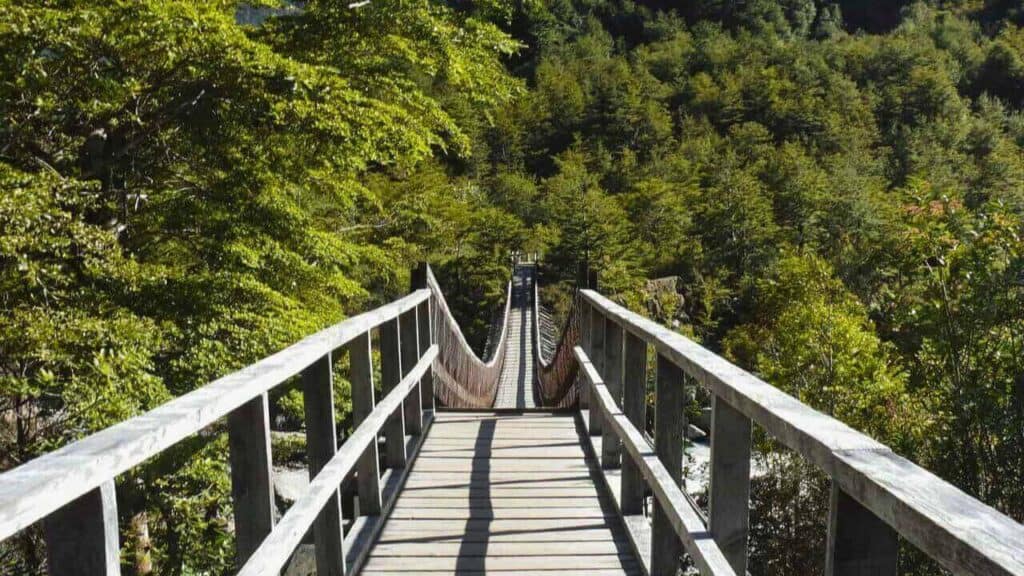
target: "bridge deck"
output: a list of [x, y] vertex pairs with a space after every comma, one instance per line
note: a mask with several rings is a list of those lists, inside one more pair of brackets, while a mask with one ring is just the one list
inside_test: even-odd
[[516, 265], [512, 281], [511, 305], [509, 309], [505, 358], [500, 377], [494, 404], [495, 409], [531, 409], [536, 407], [534, 399], [535, 368], [534, 335], [532, 307], [534, 290], [535, 266], [531, 264]]
[[641, 574], [640, 569], [613, 507], [595, 485], [596, 464], [584, 453], [574, 417], [567, 414], [531, 413], [516, 415], [459, 412], [438, 414], [400, 496], [362, 572], [366, 574], [543, 574], [551, 576]]

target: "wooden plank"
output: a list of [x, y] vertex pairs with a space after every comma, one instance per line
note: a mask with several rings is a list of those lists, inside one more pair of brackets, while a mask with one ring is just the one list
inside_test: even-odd
[[538, 557], [533, 556], [515, 557], [499, 556], [473, 559], [457, 557], [383, 557], [371, 556], [365, 568], [366, 572], [379, 571], [388, 571], [395, 573], [410, 569], [425, 571], [451, 571], [475, 568], [489, 572], [500, 571], [580, 569], [636, 568], [636, 560], [630, 555], [612, 555], [574, 556], [560, 556]]
[[426, 458], [417, 464], [417, 472], [447, 472], [454, 473], [462, 471], [485, 472], [492, 474], [500, 474], [504, 472], [541, 472], [554, 471], [565, 472], [578, 471], [582, 474], [589, 469], [587, 464], [582, 458], [574, 459], [500, 459], [478, 458]]
[[604, 510], [599, 507], [595, 508], [556, 507], [550, 508], [494, 508], [490, 507], [474, 508], [410, 508], [410, 507], [397, 506], [392, 512], [390, 519], [543, 519], [586, 518], [614, 518], [614, 512]]
[[458, 534], [468, 537], [477, 534], [517, 533], [521, 534], [574, 531], [583, 530], [602, 530], [611, 535], [607, 522], [601, 518], [564, 518], [562, 519], [480, 519], [437, 519], [421, 520], [399, 519], [390, 520], [385, 526], [383, 533], [386, 534], [397, 531], [405, 532], [416, 531], [425, 534], [436, 532]]
[[749, 528], [750, 465], [751, 451], [751, 420], [716, 396], [712, 403], [710, 484], [709, 493], [709, 530], [737, 573], [744, 574], [747, 568], [747, 543]]
[[[621, 409], [622, 395], [623, 365], [624, 356], [623, 351], [623, 330], [614, 320], [605, 318], [605, 333], [603, 375], [605, 384], [613, 399]], [[621, 445], [613, 430], [604, 427], [602, 434], [601, 466], [606, 469], [614, 469], [620, 466]]]
[[[352, 340], [348, 345], [352, 402], [353, 426], [358, 427], [372, 412], [375, 406], [372, 358], [372, 345], [370, 332], [366, 332]], [[378, 444], [375, 438], [367, 447], [360, 459], [357, 468], [357, 477], [360, 515], [369, 516], [380, 514], [382, 509]]]
[[[705, 528], [703, 521], [679, 487], [681, 472], [671, 473], [658, 454], [651, 448], [646, 439], [615, 406], [598, 374], [582, 349], [577, 346], [575, 353], [585, 378], [592, 384], [592, 407], [603, 411], [609, 425], [614, 426], [627, 451], [637, 464], [655, 496], [656, 508], [684, 546], [701, 573], [727, 576], [736, 574]], [[651, 574], [675, 573], [679, 563], [678, 556], [658, 550], [668, 539], [653, 531], [659, 526], [655, 523], [652, 527], [652, 547]], [[665, 370], [666, 383], [675, 382], [678, 375]], [[672, 438], [671, 434], [678, 434], [681, 442], [681, 431], [669, 429], [661, 438]], [[667, 459], [678, 458], [681, 462], [681, 449], [679, 456], [669, 455]], [[671, 445], [670, 439], [663, 445]], [[658, 392], [662, 392], [660, 382]]]
[[[643, 574], [637, 569], [626, 569], [614, 568], [609, 569], [563, 570], [485, 570], [464, 570], [460, 569], [451, 573], [460, 576], [479, 576], [501, 574], [520, 576], [622, 576], [626, 574]], [[433, 571], [426, 572], [413, 570], [403, 570], [399, 573], [403, 576], [436, 576], [446, 573]], [[391, 569], [382, 571], [372, 570], [366, 570], [361, 574], [396, 574]]]
[[[401, 364], [400, 335], [399, 323], [396, 318], [380, 325], [379, 332], [382, 392], [386, 395], [397, 385], [402, 378], [403, 371]], [[385, 440], [385, 459], [387, 467], [393, 469], [404, 468], [406, 464], [406, 458], [405, 439], [406, 433], [403, 414], [399, 409], [389, 417], [383, 429]], [[405, 404], [403, 399], [403, 410]]]
[[274, 531], [252, 555], [237, 576], [270, 576], [281, 570], [317, 516], [345, 477], [350, 473], [369, 443], [375, 440], [378, 432], [385, 424], [389, 416], [397, 411], [412, 387], [430, 366], [437, 354], [437, 346], [432, 346], [416, 366], [378, 405], [374, 412], [358, 427], [309, 485], [305, 494], [289, 508]]
[[384, 321], [395, 317], [429, 298], [430, 291], [420, 290], [390, 304], [351, 318], [308, 337], [258, 362], [175, 399], [147, 413], [128, 420], [42, 456], [0, 475], [0, 540], [4, 540], [62, 506], [224, 417], [240, 406], [298, 373], [314, 361]]
[[[328, 354], [302, 371], [308, 468], [311, 481], [334, 456], [337, 451], [333, 389], [333, 378], [332, 355]], [[313, 525], [317, 574], [325, 576], [345, 576], [345, 557], [343, 549], [343, 528], [340, 494], [336, 490], [315, 520]]]
[[467, 496], [456, 498], [444, 498], [433, 496], [427, 497], [423, 496], [417, 497], [403, 493], [396, 503], [396, 509], [411, 508], [419, 509], [440, 508], [466, 509], [503, 508], [524, 508], [535, 509], [558, 508], [587, 508], [600, 509], [602, 503], [595, 491], [593, 495], [577, 496], [559, 496], [540, 499], [521, 497], [498, 497], [491, 495], [480, 497]]
[[[647, 346], [645, 342], [633, 334], [626, 332], [624, 342], [623, 389], [622, 411], [637, 430], [644, 430], [646, 422], [646, 388]], [[624, 515], [642, 514], [645, 488], [639, 468], [632, 459], [625, 457], [622, 461], [621, 488], [621, 508]]]
[[266, 393], [262, 393], [228, 415], [229, 446], [235, 531], [236, 566], [242, 566], [274, 527], [274, 509], [272, 479], [272, 469], [268, 400]]
[[114, 481], [111, 480], [60, 508], [44, 520], [43, 529], [46, 545], [48, 571], [51, 576], [120, 576], [120, 553], [117, 506]]
[[422, 557], [481, 556], [493, 557], [502, 556], [568, 556], [619, 555], [625, 552], [622, 547], [624, 543], [618, 543], [612, 540], [604, 540], [585, 542], [575, 542], [569, 547], [563, 542], [554, 542], [543, 540], [533, 542], [468, 542], [458, 541], [385, 543], [376, 545], [373, 552], [374, 557], [418, 556]]
[[425, 448], [422, 453], [422, 458], [445, 459], [472, 458], [484, 457], [494, 459], [583, 459], [579, 449], [575, 446], [548, 446], [538, 445], [527, 447], [500, 447], [490, 446], [484, 449], [472, 448], [438, 447]]
[[[419, 353], [419, 341], [417, 313], [417, 309], [413, 308], [399, 316], [399, 329], [402, 376], [418, 361]], [[405, 434], [416, 436], [422, 434], [422, 403], [420, 385], [418, 381], [411, 394], [406, 398], [403, 407]]]
[[[526, 502], [555, 501], [559, 499], [565, 499], [598, 497], [598, 493], [595, 487], [582, 484], [578, 486], [543, 485], [539, 487], [493, 486], [489, 489], [489, 494], [492, 501], [501, 500], [522, 500]], [[472, 492], [469, 486], [451, 488], [430, 486], [424, 487], [407, 486], [403, 489], [402, 498], [417, 498], [448, 499], [462, 500], [467, 499]]]
[[[659, 353], [656, 367], [655, 452], [668, 474], [673, 487], [678, 487], [681, 481], [684, 432], [687, 426], [684, 409], [685, 395], [683, 371]], [[652, 544], [651, 575], [675, 575], [679, 567], [682, 545], [669, 518], [665, 503], [660, 501], [655, 503], [652, 521]]]
[[541, 529], [528, 528], [511, 530], [485, 530], [470, 532], [465, 530], [466, 522], [454, 521], [462, 526], [456, 526], [448, 530], [424, 529], [418, 526], [426, 522], [414, 521], [404, 521], [407, 523], [400, 528], [386, 527], [377, 544], [431, 543], [448, 542], [486, 542], [491, 544], [504, 543], [542, 542], [555, 543], [606, 542], [621, 546], [628, 546], [627, 542], [613, 536], [606, 526], [602, 525], [592, 528], [561, 529], [557, 528]]

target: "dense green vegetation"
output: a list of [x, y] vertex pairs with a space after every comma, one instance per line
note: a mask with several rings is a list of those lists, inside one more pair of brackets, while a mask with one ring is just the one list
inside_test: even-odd
[[[702, 0], [670, 13], [675, 3], [580, 0], [457, 2], [374, 0], [367, 4], [310, 0], [303, 10], [253, 26], [236, 22], [236, 2], [0, 0], [0, 468], [7, 468], [178, 395], [331, 323], [403, 292], [414, 261], [431, 260], [476, 345], [482, 345], [490, 313], [502, 297], [509, 249], [544, 252], [546, 298], [562, 310], [579, 261], [599, 269], [603, 289], [639, 311], [653, 310], [645, 279], [678, 276], [682, 306], [656, 308], [661, 319], [821, 410], [860, 428], [993, 506], [1024, 520], [1024, 170], [1024, 11], [1009, 1], [864, 2]], [[231, 568], [230, 503], [223, 434], [209, 433], [118, 481], [128, 574], [152, 568], [158, 574], [223, 574]], [[821, 570], [824, 480], [764, 440], [760, 457], [770, 473], [755, 486], [752, 574], [803, 574]], [[0, 572], [38, 573], [43, 553], [35, 531], [0, 546]], [[290, 390], [274, 405], [280, 427], [295, 426], [299, 393]], [[903, 556], [905, 573], [935, 573], [910, 550]], [[347, 419], [347, 383], [338, 379], [339, 418]], [[138, 544], [148, 529], [153, 550]]]

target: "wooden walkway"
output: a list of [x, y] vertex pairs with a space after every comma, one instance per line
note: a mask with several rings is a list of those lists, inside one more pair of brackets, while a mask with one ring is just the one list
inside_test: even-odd
[[515, 267], [513, 278], [507, 330], [506, 351], [494, 404], [494, 409], [535, 409], [534, 391], [536, 358], [535, 357], [533, 317], [532, 311], [534, 290], [535, 264], [520, 264]]
[[362, 572], [366, 574], [500, 574], [564, 576], [642, 574], [614, 508], [595, 485], [596, 464], [585, 454], [573, 414], [532, 413], [518, 414], [451, 412], [438, 413], [404, 487]]

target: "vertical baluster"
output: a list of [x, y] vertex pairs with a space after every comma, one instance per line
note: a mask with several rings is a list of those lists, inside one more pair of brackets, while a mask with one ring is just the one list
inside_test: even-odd
[[53, 512], [42, 523], [46, 543], [49, 572], [50, 576], [118, 576], [120, 572], [118, 516], [114, 480], [111, 479]]
[[[603, 315], [596, 307], [592, 307], [589, 322], [590, 349], [588, 354], [595, 369], [604, 379], [605, 335], [605, 320]], [[592, 405], [589, 414], [589, 435], [594, 436], [602, 435], [602, 421], [599, 407]]]
[[272, 481], [269, 415], [267, 393], [262, 393], [228, 414], [229, 440], [236, 541], [236, 562], [239, 569], [270, 532], [274, 524], [274, 507]]
[[[605, 325], [604, 382], [610, 394], [621, 409], [622, 403], [623, 353], [623, 330], [613, 319], [605, 319]], [[610, 469], [618, 468], [620, 464], [621, 444], [617, 434], [611, 426], [606, 426], [603, 431], [601, 463], [603, 468]]]
[[[419, 358], [419, 345], [417, 308], [413, 308], [400, 316], [401, 355], [402, 377], [406, 375], [417, 365]], [[409, 392], [403, 403], [406, 432], [411, 435], [419, 435], [422, 431], [422, 411], [420, 382], [418, 381]]]
[[709, 496], [709, 530], [737, 574], [745, 574], [747, 565], [747, 542], [749, 527], [750, 464], [751, 446], [751, 420], [720, 398], [713, 397], [711, 428], [711, 462]]
[[[588, 302], [581, 297], [579, 301], [579, 313], [577, 328], [579, 332], [579, 337], [580, 345], [589, 357], [592, 352], [590, 344], [590, 317], [592, 309]], [[589, 409], [590, 386], [584, 381], [584, 377], [581, 370], [577, 372], [577, 384], [579, 391], [579, 403], [580, 409]]]
[[[420, 304], [417, 309], [418, 331], [418, 339], [419, 343], [418, 352], [418, 357], [421, 359], [426, 352], [433, 343], [433, 328], [431, 324], [432, 316], [430, 308], [430, 300], [428, 299]], [[433, 384], [433, 368], [426, 370], [420, 383], [421, 401], [421, 406], [423, 410], [428, 410], [432, 411], [435, 410]]]
[[[333, 398], [333, 375], [331, 354], [327, 354], [306, 368], [301, 375], [303, 389], [306, 432], [306, 446], [309, 475], [311, 481], [337, 452], [337, 445]], [[340, 495], [337, 489], [321, 511], [314, 523], [314, 534], [317, 574], [321, 576], [342, 576], [345, 572], [345, 556], [343, 550], [343, 533]]]
[[[402, 371], [400, 345], [400, 331], [398, 319], [393, 319], [380, 324], [381, 369], [382, 391], [385, 396], [400, 383]], [[389, 418], [384, 427], [386, 458], [387, 466], [393, 469], [404, 468], [406, 464], [405, 429], [403, 414], [404, 408], [399, 408]]]
[[[647, 351], [647, 343], [627, 331], [625, 335], [623, 381], [623, 412], [634, 426], [642, 432], [645, 428]], [[628, 457], [622, 459], [621, 502], [622, 514], [642, 514], [645, 486], [639, 469], [634, 461]]]
[[[655, 451], [659, 459], [677, 484], [681, 483], [682, 474], [683, 434], [686, 427], [684, 408], [685, 389], [683, 371], [660, 353], [657, 359], [657, 370], [655, 426]], [[652, 525], [652, 539], [651, 576], [674, 576], [679, 565], [682, 548], [680, 541], [660, 504], [655, 504]]]
[[[372, 412], [375, 406], [372, 358], [372, 347], [370, 333], [366, 332], [352, 340], [348, 345], [352, 393], [353, 428], [358, 427]], [[374, 439], [361, 456], [357, 468], [357, 475], [360, 515], [369, 516], [381, 514], [382, 504], [381, 500], [378, 446]]]
[[898, 534], [888, 525], [844, 491], [833, 481], [830, 506], [826, 566], [825, 576], [896, 576], [898, 564]]

